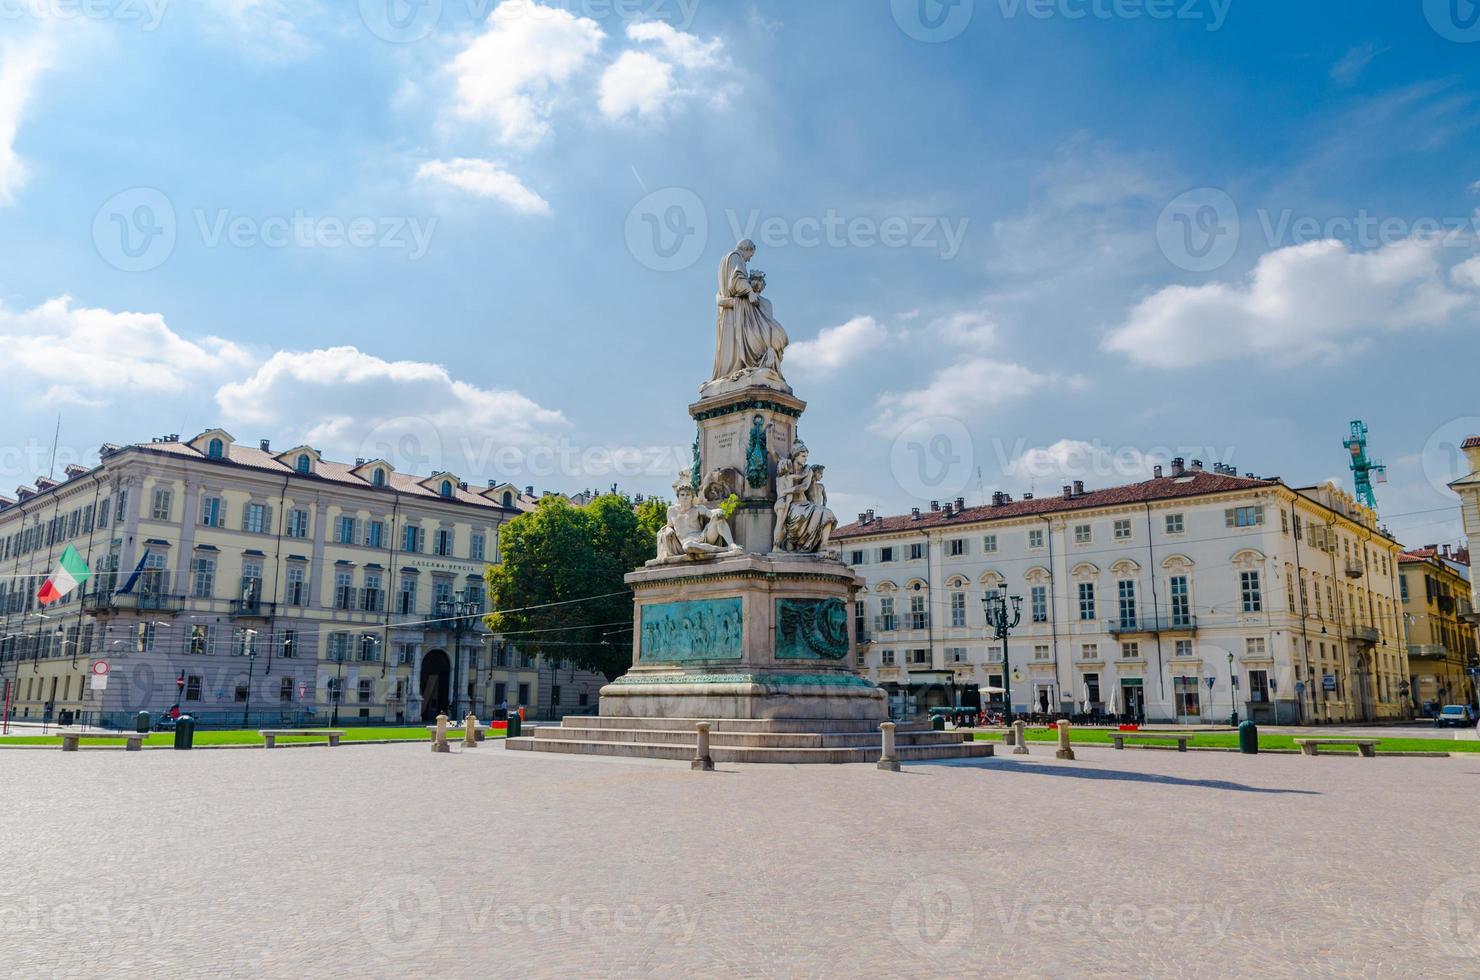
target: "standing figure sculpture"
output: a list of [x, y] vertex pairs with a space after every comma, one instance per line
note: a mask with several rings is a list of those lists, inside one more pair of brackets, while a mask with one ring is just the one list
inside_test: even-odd
[[742, 240], [720, 265], [717, 297], [716, 350], [711, 383], [744, 380], [790, 390], [780, 371], [781, 359], [788, 341], [786, 334], [774, 317], [770, 302], [761, 298], [765, 285], [763, 273], [751, 273], [746, 265], [755, 254], [755, 246], [750, 240]]
[[791, 455], [778, 465], [776, 478], [777, 498], [774, 508], [776, 519], [772, 550], [811, 553], [831, 557], [830, 538], [836, 526], [836, 517], [828, 508], [825, 488], [822, 482], [824, 467], [808, 465], [808, 449], [799, 439], [793, 445]]
[[697, 504], [689, 472], [683, 472], [673, 486], [677, 502], [667, 510], [668, 523], [657, 535], [657, 557], [650, 564], [661, 564], [740, 553], [744, 550], [735, 543], [730, 527], [721, 510], [713, 509]]

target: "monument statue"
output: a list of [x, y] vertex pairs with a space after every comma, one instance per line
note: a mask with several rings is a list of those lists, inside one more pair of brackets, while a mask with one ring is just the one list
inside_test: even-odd
[[831, 534], [836, 527], [836, 516], [828, 509], [825, 488], [821, 481], [824, 469], [821, 465], [808, 465], [808, 449], [799, 438], [792, 446], [791, 455], [778, 464], [776, 482], [777, 499], [774, 506], [776, 519], [772, 550], [811, 553], [826, 557], [835, 555], [829, 547]]
[[690, 474], [686, 471], [681, 473], [673, 485], [677, 502], [667, 510], [668, 523], [657, 535], [657, 557], [647, 565], [657, 565], [706, 559], [717, 556], [743, 553], [743, 549], [737, 545], [722, 511], [697, 504]]
[[791, 391], [781, 372], [781, 361], [789, 339], [774, 315], [771, 303], [762, 297], [765, 287], [765, 274], [748, 270], [748, 263], [755, 253], [755, 244], [743, 239], [721, 262], [718, 282], [715, 360], [711, 380], [704, 388], [709, 389], [720, 383], [769, 386]]

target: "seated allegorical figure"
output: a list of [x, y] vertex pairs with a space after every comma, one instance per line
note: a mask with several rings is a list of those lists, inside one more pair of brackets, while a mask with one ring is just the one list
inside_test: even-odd
[[689, 474], [685, 471], [673, 485], [677, 502], [668, 508], [668, 524], [657, 535], [657, 557], [652, 564], [701, 559], [722, 555], [739, 553], [743, 551], [735, 542], [730, 527], [721, 510], [708, 508], [696, 502]]
[[776, 521], [772, 550], [832, 555], [829, 538], [836, 526], [836, 517], [828, 507], [825, 488], [821, 482], [824, 467], [808, 465], [808, 450], [804, 443], [798, 440], [792, 446], [791, 455], [778, 465], [776, 477], [777, 500], [774, 506]]

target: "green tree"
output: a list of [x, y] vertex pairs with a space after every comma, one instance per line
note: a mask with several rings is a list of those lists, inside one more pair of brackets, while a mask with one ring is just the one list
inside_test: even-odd
[[666, 522], [666, 504], [650, 500], [635, 508], [629, 498], [605, 494], [581, 509], [558, 497], [543, 498], [537, 508], [503, 525], [500, 534], [501, 564], [490, 566], [486, 574], [491, 611], [486, 624], [524, 652], [570, 662], [615, 678], [631, 666], [631, 596], [623, 581], [624, 575], [656, 555], [656, 530]]

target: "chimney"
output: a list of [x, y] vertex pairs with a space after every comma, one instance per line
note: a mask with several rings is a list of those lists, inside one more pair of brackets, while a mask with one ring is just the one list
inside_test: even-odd
[[497, 481], [491, 479], [487, 481], [487, 489], [493, 489], [497, 485]]
[[1022, 499], [1025, 501], [1029, 501], [1034, 499], [1034, 494], [1030, 492], [1024, 494]]
[[1084, 493], [1084, 484], [1082, 480], [1075, 480], [1073, 483], [1073, 491], [1075, 496], [1082, 496]]
[[920, 519], [920, 508], [916, 507], [912, 508], [911, 515], [911, 519], [917, 521]]
[[867, 512], [860, 512], [858, 515], [857, 524], [864, 525], [868, 523], [867, 516], [868, 518]]
[[1471, 473], [1480, 473], [1480, 436], [1470, 436], [1464, 440], [1461, 447], [1466, 457], [1470, 467]]
[[869, 509], [867, 512], [867, 518], [870, 523], [875, 520], [875, 513], [874, 509]]
[[530, 497], [534, 497], [534, 487], [531, 485], [527, 485], [524, 491], [525, 494]]
[[1073, 490], [1072, 485], [1067, 484], [1062, 486], [1062, 495], [1064, 499], [1071, 499], [1073, 495]]
[[965, 498], [959, 495], [955, 500], [955, 508], [957, 512], [959, 512], [964, 509], [965, 503]]
[[1181, 457], [1174, 457], [1171, 461], [1171, 477], [1180, 477], [1184, 475], [1185, 469], [1185, 460]]
[[1445, 560], [1451, 559], [1451, 548], [1450, 544], [1445, 544], [1442, 551], [1443, 557]]
[[259, 446], [260, 450], [265, 453], [270, 452], [270, 439], [260, 439]]
[[1163, 467], [1160, 465], [1156, 465], [1153, 469], [1154, 479], [1163, 479]]
[[355, 460], [355, 467], [363, 466], [366, 461], [363, 457], [356, 457]]
[[941, 508], [940, 502], [937, 500], [932, 500], [930, 503], [930, 507], [931, 511], [939, 511]]
[[1203, 461], [1196, 459], [1191, 460], [1190, 468], [1195, 472], [1201, 472], [1203, 469]]

